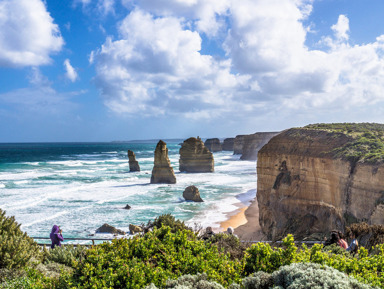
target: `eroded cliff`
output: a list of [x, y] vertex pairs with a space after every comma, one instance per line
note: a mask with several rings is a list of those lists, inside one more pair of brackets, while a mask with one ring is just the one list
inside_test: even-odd
[[259, 207], [259, 219], [263, 232], [271, 239], [279, 239], [292, 232], [297, 238], [320, 236], [328, 233], [333, 229], [344, 230], [345, 226], [355, 222], [365, 221], [370, 224], [384, 224], [384, 167], [383, 163], [384, 149], [383, 139], [384, 131], [384, 125], [370, 124], [333, 124], [329, 125], [315, 125], [287, 130], [274, 137], [258, 152], [257, 173], [258, 177], [257, 186], [257, 196]]
[[258, 151], [274, 136], [278, 134], [278, 132], [259, 132], [257, 133], [243, 136], [242, 143], [242, 150], [241, 148], [242, 153], [241, 160], [256, 160]]

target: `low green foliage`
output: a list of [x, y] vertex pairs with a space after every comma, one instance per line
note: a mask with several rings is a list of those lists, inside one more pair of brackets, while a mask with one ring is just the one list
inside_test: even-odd
[[[224, 289], [224, 287], [216, 282], [212, 281], [208, 281], [208, 278], [206, 274], [198, 274], [196, 275], [184, 275], [180, 277], [176, 280], [167, 280], [166, 285], [164, 288], [171, 289], [171, 288], [176, 289]], [[156, 289], [159, 287], [156, 287], [152, 282], [152, 284], [144, 288], [147, 289]]]
[[335, 133], [335, 136], [344, 135], [351, 138], [351, 141], [333, 151], [335, 155], [349, 160], [355, 162], [367, 162], [371, 163], [382, 162], [384, 161], [384, 125], [375, 123], [334, 123], [326, 124], [314, 124], [305, 126], [303, 129], [326, 131], [331, 133]]
[[242, 263], [238, 260], [230, 260], [229, 256], [220, 252], [216, 246], [207, 246], [204, 241], [198, 240], [196, 235], [188, 230], [182, 230], [172, 233], [171, 228], [164, 226], [159, 229], [155, 229], [141, 237], [134, 237], [130, 239], [121, 239], [95, 246], [87, 251], [85, 259], [75, 265], [75, 272], [72, 279], [68, 282], [69, 286], [79, 286], [83, 288], [141, 288], [151, 283], [157, 286], [165, 286], [166, 279], [175, 279], [185, 274], [205, 273], [209, 279], [217, 282], [225, 286], [239, 280], [242, 269]]
[[83, 259], [87, 250], [87, 248], [86, 247], [78, 246], [76, 247], [71, 245], [67, 245], [61, 247], [57, 246], [53, 249], [48, 249], [44, 246], [43, 255], [43, 262], [46, 263], [52, 263], [52, 262], [66, 265], [71, 267], [75, 261], [81, 261], [82, 257]]
[[0, 268], [7, 268], [11, 269], [16, 268], [21, 268], [27, 265], [32, 257], [39, 257], [40, 253], [39, 247], [36, 242], [25, 233], [21, 231], [20, 226], [15, 220], [14, 217], [6, 217], [5, 214], [7, 212], [0, 210]]
[[145, 231], [152, 230], [150, 229], [157, 228], [161, 228], [162, 226], [166, 226], [170, 227], [172, 232], [175, 232], [179, 230], [191, 230], [192, 232], [192, 229], [186, 225], [185, 224], [184, 222], [177, 219], [172, 215], [170, 214], [163, 214], [158, 217], [153, 221], [149, 221], [145, 227]]
[[222, 250], [230, 255], [231, 259], [243, 259], [245, 251], [248, 246], [248, 244], [240, 242], [239, 238], [236, 236], [225, 233], [218, 233], [209, 238], [206, 242], [208, 242], [215, 245], [220, 249], [218, 250]]

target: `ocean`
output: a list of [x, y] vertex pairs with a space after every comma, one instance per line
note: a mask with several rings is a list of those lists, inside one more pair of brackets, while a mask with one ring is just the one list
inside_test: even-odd
[[[241, 161], [240, 156], [228, 151], [214, 153], [215, 169], [214, 173], [191, 173], [179, 172], [179, 152], [181, 140], [166, 141], [169, 152], [169, 158], [177, 179], [177, 184], [149, 184], [153, 167], [154, 151], [158, 141], [94, 143], [24, 143], [12, 144], [0, 143], [0, 208], [6, 211], [6, 216], [14, 216], [16, 221], [21, 225], [21, 229], [33, 237], [48, 237], [54, 223], [62, 227], [64, 237], [79, 238], [86, 238], [105, 223], [128, 232], [129, 224], [144, 224], [160, 215], [169, 213], [190, 225], [198, 224], [204, 227], [211, 226], [217, 230], [221, 230], [219, 223], [228, 219], [228, 215], [239, 209], [239, 204], [249, 205], [256, 195], [256, 161]], [[197, 187], [204, 202], [200, 203], [188, 202], [183, 199], [182, 194], [185, 188], [191, 184]], [[128, 148], [134, 152], [141, 168], [140, 172], [129, 172], [127, 152]], [[128, 204], [132, 207], [129, 211], [123, 208]]]

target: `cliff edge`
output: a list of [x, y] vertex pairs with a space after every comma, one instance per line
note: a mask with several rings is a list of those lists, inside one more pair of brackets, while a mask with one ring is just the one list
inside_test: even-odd
[[301, 128], [293, 128], [285, 131], [272, 138], [258, 153], [257, 172], [257, 198], [259, 206], [259, 220], [263, 233], [270, 239], [280, 239], [290, 232], [297, 238], [314, 237], [320, 238], [334, 229], [344, 231], [345, 226], [354, 223], [363, 221], [372, 224], [384, 224], [384, 124], [344, 124], [321, 124], [311, 125]]

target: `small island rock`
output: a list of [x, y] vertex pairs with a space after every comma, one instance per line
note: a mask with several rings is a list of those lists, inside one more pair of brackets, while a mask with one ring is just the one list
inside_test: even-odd
[[202, 198], [200, 197], [200, 193], [197, 187], [192, 185], [193, 186], [189, 186], [184, 190], [183, 195], [184, 199], [196, 202], [203, 202]]
[[105, 233], [116, 234], [125, 235], [125, 232], [110, 225], [106, 223], [104, 223], [101, 227], [96, 230], [96, 233]]
[[143, 229], [139, 226], [131, 224], [129, 224], [129, 230], [131, 234], [133, 234], [138, 233], [143, 231]]

